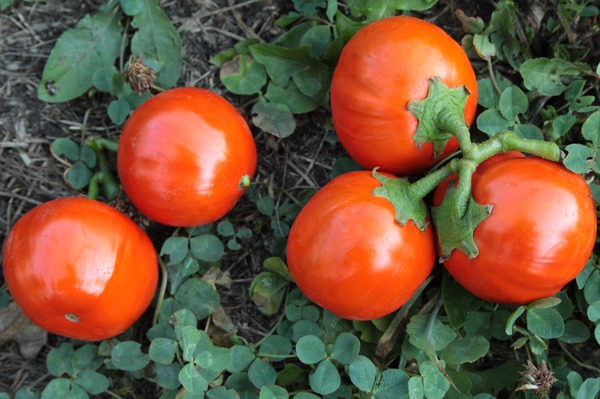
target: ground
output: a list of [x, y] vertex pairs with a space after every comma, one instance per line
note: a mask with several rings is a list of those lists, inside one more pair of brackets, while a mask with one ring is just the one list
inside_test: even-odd
[[[0, 145], [0, 242], [4, 242], [7, 233], [19, 217], [35, 206], [51, 199], [79, 194], [69, 188], [63, 181], [63, 166], [52, 157], [48, 147], [58, 137], [69, 137], [78, 142], [94, 135], [116, 139], [120, 130], [107, 117], [106, 108], [110, 99], [102, 96], [84, 97], [62, 104], [46, 104], [37, 98], [37, 89], [47, 57], [61, 33], [74, 25], [87, 13], [94, 13], [105, 1], [67, 1], [57, 2], [30, 2], [18, 1], [0, 14]], [[219, 82], [218, 68], [208, 62], [211, 56], [245, 38], [258, 37], [266, 42], [281, 32], [272, 22], [286, 12], [287, 2], [272, 0], [224, 1], [202, 0], [160, 2], [181, 35], [183, 44], [183, 66], [180, 85], [207, 88], [223, 95], [244, 113], [243, 102], [248, 99], [229, 95]], [[282, 193], [287, 188], [317, 188], [325, 182], [330, 173], [334, 158], [331, 152], [340, 151], [325, 141], [331, 130], [324, 127], [326, 116], [324, 111], [317, 111], [306, 120], [294, 139], [283, 141], [262, 132], [254, 131], [260, 160], [254, 183], [258, 187], [265, 190], [274, 177]], [[230, 271], [234, 282], [227, 292], [222, 292], [222, 299], [238, 328], [238, 334], [249, 338], [264, 335], [268, 330], [268, 321], [253, 307], [249, 305], [248, 286], [254, 275], [260, 270], [267, 251], [265, 241], [253, 240], [249, 247], [223, 260], [223, 269]], [[21, 386], [43, 387], [48, 377], [44, 361], [46, 348], [35, 359], [27, 360], [21, 355], [15, 342], [8, 342], [0, 347], [0, 391], [14, 391]], [[255, 205], [242, 200], [230, 216], [234, 220], [252, 220], [256, 215]], [[152, 223], [147, 230], [158, 247], [171, 231]], [[49, 345], [60, 343], [60, 337], [50, 336]]]

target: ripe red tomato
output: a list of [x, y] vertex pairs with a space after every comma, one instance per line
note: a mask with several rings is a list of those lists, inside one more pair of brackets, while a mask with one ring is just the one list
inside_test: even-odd
[[[491, 215], [475, 229], [474, 238], [479, 250], [479, 255], [471, 260], [461, 251], [456, 249], [444, 263], [452, 276], [464, 287], [478, 297], [493, 302], [520, 305], [554, 295], [576, 276], [584, 268], [594, 246], [597, 229], [597, 219], [595, 205], [590, 188], [582, 177], [569, 171], [561, 164], [519, 154], [511, 153], [496, 156], [480, 165], [472, 177], [472, 194], [477, 203], [493, 205]], [[439, 185], [434, 194], [434, 205], [438, 206], [443, 200], [450, 179]]]
[[157, 286], [158, 276], [157, 256], [152, 243], [146, 234], [130, 219], [122, 213], [107, 205], [87, 198], [63, 198], [47, 202], [31, 210], [17, 221], [7, 236], [3, 256], [3, 273], [8, 288], [15, 301], [27, 316], [36, 324], [50, 332], [72, 338], [91, 341], [109, 338], [117, 335], [129, 328], [143, 313], [151, 302]]
[[448, 143], [442, 155], [434, 160], [432, 143], [424, 143], [420, 149], [412, 139], [419, 121], [406, 109], [410, 100], [423, 100], [428, 94], [428, 79], [437, 76], [449, 87], [465, 85], [471, 92], [467, 100], [464, 116], [469, 126], [473, 120], [477, 104], [477, 84], [474, 72], [467, 56], [460, 46], [440, 28], [421, 19], [405, 16], [395, 16], [374, 22], [359, 30], [343, 49], [334, 73], [331, 88], [331, 109], [335, 129], [342, 145], [353, 159], [367, 170], [378, 166], [383, 171], [399, 175], [407, 175], [422, 171], [456, 150], [459, 144], [453, 137]]
[[341, 175], [327, 183], [307, 204], [300, 212], [291, 229], [287, 245], [287, 259], [291, 273], [300, 289], [309, 299], [338, 316], [354, 320], [369, 320], [384, 316], [400, 308], [424, 282], [430, 273], [436, 258], [434, 239], [431, 224], [422, 233], [412, 221], [402, 227], [395, 219], [394, 207], [387, 199], [372, 196], [372, 190], [381, 185], [369, 171], [358, 171]]
[[132, 113], [124, 126], [120, 137], [117, 158], [119, 176], [125, 192], [137, 208], [146, 216], [160, 223], [173, 226], [192, 226], [208, 224], [220, 218], [229, 212], [247, 188], [242, 181], [245, 177], [251, 178], [255, 172], [257, 157], [254, 139], [245, 120], [229, 102], [215, 93], [199, 88], [175, 88], [159, 94], [144, 103]]

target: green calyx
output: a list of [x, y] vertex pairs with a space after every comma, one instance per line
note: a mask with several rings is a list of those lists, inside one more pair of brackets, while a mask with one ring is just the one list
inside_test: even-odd
[[450, 88], [443, 83], [439, 77], [434, 77], [429, 80], [428, 96], [424, 99], [419, 101], [416, 100], [409, 102], [407, 109], [419, 120], [417, 128], [413, 137], [414, 142], [420, 147], [427, 142], [433, 143], [434, 157], [441, 155], [449, 140], [455, 135], [456, 131], [467, 126], [464, 116], [465, 104], [470, 93], [464, 85], [454, 88]]
[[436, 226], [438, 236], [438, 240], [441, 250], [441, 260], [444, 261], [449, 257], [454, 249], [458, 249], [470, 258], [474, 258], [478, 255], [479, 251], [474, 239], [474, 232], [478, 225], [486, 219], [492, 213], [492, 206], [478, 204], [471, 195], [469, 195], [463, 215], [459, 215], [456, 210], [457, 199], [461, 198], [456, 194], [460, 191], [455, 187], [450, 185], [447, 190], [444, 200], [439, 207], [431, 207], [432, 217]]
[[421, 198], [415, 198], [410, 182], [406, 179], [402, 178], [392, 178], [379, 174], [375, 168], [372, 175], [381, 183], [380, 187], [375, 188], [372, 192], [373, 196], [384, 198], [391, 202], [395, 210], [395, 219], [401, 226], [405, 226], [411, 219], [422, 232], [427, 226], [427, 220], [428, 212], [427, 207]]
[[412, 183], [404, 178], [390, 178], [373, 171], [373, 175], [382, 185], [373, 190], [373, 195], [384, 198], [391, 202], [395, 209], [395, 219], [402, 226], [412, 220], [419, 229], [425, 230], [428, 223], [428, 210], [423, 198], [436, 188], [446, 178], [454, 174], [458, 174], [458, 183], [448, 188], [443, 202], [440, 206], [432, 208], [431, 216], [437, 232], [443, 260], [450, 256], [453, 250], [458, 249], [471, 258], [475, 258], [479, 252], [474, 239], [475, 229], [492, 213], [492, 206], [487, 204], [478, 204], [473, 198], [471, 192], [472, 176], [479, 164], [495, 155], [512, 151], [519, 151], [552, 161], [559, 161], [561, 157], [560, 149], [555, 143], [520, 138], [512, 131], [503, 131], [481, 143], [471, 143], [469, 128], [464, 118], [464, 109], [469, 92], [464, 86], [449, 88], [437, 76], [429, 79], [429, 92], [426, 98], [420, 101], [411, 101], [408, 105], [408, 110], [417, 117], [419, 122], [413, 138], [418, 147], [427, 141], [433, 143], [435, 156], [441, 154], [450, 138], [455, 136], [461, 149], [461, 157], [452, 159], [443, 166]]

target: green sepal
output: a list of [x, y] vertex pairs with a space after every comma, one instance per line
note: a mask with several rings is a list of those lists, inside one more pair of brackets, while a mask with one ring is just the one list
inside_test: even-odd
[[441, 155], [448, 142], [459, 129], [467, 125], [464, 116], [464, 111], [467, 99], [470, 93], [468, 89], [464, 85], [454, 88], [450, 88], [443, 83], [439, 77], [432, 77], [429, 81], [428, 94], [426, 98], [422, 100], [414, 100], [409, 102], [407, 109], [417, 118], [419, 122], [413, 138], [419, 149], [424, 143], [429, 142], [433, 143], [434, 157]]
[[471, 259], [477, 257], [479, 251], [474, 239], [474, 232], [481, 222], [487, 218], [492, 212], [492, 205], [482, 205], [477, 203], [474, 198], [470, 194], [466, 210], [462, 217], [457, 216], [455, 201], [458, 190], [453, 184], [449, 185], [443, 202], [439, 207], [431, 207], [432, 217], [437, 230], [438, 240], [441, 250], [441, 261], [448, 259], [453, 251], [457, 249], [461, 251]]
[[377, 168], [372, 171], [374, 178], [381, 183], [380, 187], [375, 188], [372, 192], [373, 196], [384, 198], [391, 202], [395, 210], [395, 219], [401, 226], [405, 226], [411, 219], [415, 225], [423, 232], [426, 228], [428, 224], [427, 218], [428, 214], [427, 207], [420, 197], [415, 198], [415, 194], [411, 192], [410, 188], [411, 184], [406, 178], [391, 178], [377, 173]]

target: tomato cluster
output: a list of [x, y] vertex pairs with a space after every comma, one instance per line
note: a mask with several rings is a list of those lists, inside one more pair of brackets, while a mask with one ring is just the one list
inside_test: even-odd
[[[48, 331], [81, 340], [100, 340], [120, 334], [132, 325], [148, 307], [156, 291], [158, 276], [158, 262], [155, 249], [149, 237], [128, 217], [114, 208], [100, 202], [85, 198], [64, 198], [45, 203], [28, 212], [14, 225], [7, 238], [3, 254], [3, 270], [7, 286], [15, 301], [31, 320]], [[215, 93], [197, 88], [176, 88], [156, 95], [136, 109], [125, 124], [120, 138], [117, 159], [119, 176], [125, 192], [141, 213], [158, 222], [173, 226], [193, 226], [211, 223], [228, 213], [245, 190], [256, 168], [256, 150], [253, 137], [244, 119], [230, 103]]]
[[[474, 229], [473, 238], [479, 252], [475, 258], [456, 248], [445, 260], [438, 240], [432, 239], [432, 223], [420, 230], [410, 221], [401, 224], [394, 220], [393, 197], [389, 200], [376, 197], [372, 192], [379, 184], [373, 175], [363, 172], [342, 175], [325, 185], [308, 203], [298, 216], [289, 234], [287, 258], [291, 272], [301, 290], [316, 303], [342, 317], [361, 320], [382, 317], [402, 306], [427, 278], [438, 255], [451, 275], [470, 292], [483, 299], [506, 304], [525, 304], [557, 293], [584, 268], [595, 243], [597, 216], [590, 188], [582, 177], [569, 171], [559, 163], [517, 153], [497, 155], [479, 165], [470, 179], [475, 202], [491, 209], [491, 214]], [[365, 168], [375, 168], [398, 175], [409, 175], [423, 171], [458, 148], [458, 142], [453, 138], [447, 142], [441, 154], [436, 158], [432, 143], [418, 144], [415, 135], [420, 122], [410, 111], [409, 103], [423, 100], [427, 95], [428, 82], [434, 75], [450, 87], [465, 85], [470, 93], [464, 107], [465, 130], [472, 123], [477, 103], [477, 87], [474, 72], [462, 48], [440, 29], [429, 23], [412, 17], [398, 16], [377, 21], [360, 30], [344, 48], [333, 76], [331, 91], [331, 105], [334, 125], [341, 142], [352, 158]], [[450, 185], [458, 185], [456, 174], [440, 184], [434, 195], [433, 206], [440, 206]]]

